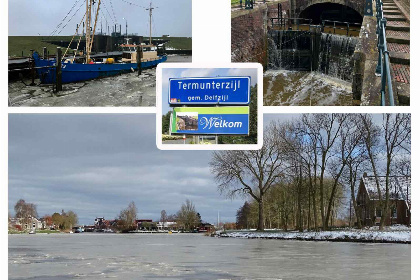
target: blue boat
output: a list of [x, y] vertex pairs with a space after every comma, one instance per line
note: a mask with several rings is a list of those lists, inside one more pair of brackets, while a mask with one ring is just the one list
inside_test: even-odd
[[[124, 73], [132, 72], [137, 70], [137, 63], [108, 63], [104, 62], [96, 63], [74, 63], [64, 61], [62, 64], [62, 83], [72, 83], [90, 80], [99, 78], [112, 76]], [[54, 84], [56, 81], [56, 59], [48, 60], [50, 59], [42, 59], [37, 52], [34, 52], [33, 57], [35, 64], [37, 73], [42, 84]], [[141, 64], [142, 69], [155, 67], [160, 63], [167, 61], [167, 55], [159, 56], [156, 59], [147, 61], [142, 61]]]
[[[62, 83], [72, 83], [90, 80], [99, 78], [112, 76], [137, 70], [137, 52], [130, 49], [130, 47], [141, 48], [142, 52], [141, 65], [142, 69], [155, 67], [160, 63], [167, 61], [167, 55], [159, 56], [151, 43], [151, 32], [150, 35], [150, 45], [141, 44], [137, 45], [124, 45], [129, 51], [122, 51], [122, 60], [117, 62], [110, 58], [105, 59], [99, 62], [95, 62], [90, 55], [92, 49], [101, 1], [90, 0], [86, 0], [86, 12], [84, 17], [85, 21], [83, 26], [84, 30], [80, 36], [76, 51], [77, 51], [82, 36], [85, 36], [85, 62], [75, 61], [76, 56], [70, 59], [63, 59], [61, 65], [62, 79]], [[33, 57], [37, 73], [42, 84], [54, 84], [56, 81], [56, 67], [57, 63], [56, 59], [42, 59], [37, 52], [34, 52]], [[79, 24], [73, 37], [64, 55], [65, 56], [73, 40], [79, 33], [79, 28], [82, 24]], [[96, 14], [94, 18], [94, 23], [91, 22], [93, 16], [91, 12], [96, 10]], [[150, 14], [153, 9], [150, 3]], [[150, 25], [152, 24], [150, 15]]]

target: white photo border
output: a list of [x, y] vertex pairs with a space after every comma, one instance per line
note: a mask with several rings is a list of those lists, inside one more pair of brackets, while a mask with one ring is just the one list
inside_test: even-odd
[[[158, 65], [156, 71], [156, 144], [158, 149], [163, 150], [258, 150], [262, 148], [263, 142], [263, 95], [263, 68], [261, 64], [257, 63], [164, 63]], [[162, 99], [163, 95], [162, 88], [162, 75], [163, 69], [177, 69], [179, 68], [185, 69], [198, 68], [204, 69], [209, 68], [225, 68], [229, 69], [236, 68], [245, 68], [249, 69], [253, 68], [257, 70], [257, 118], [257, 144], [234, 144], [212, 145], [193, 145], [171, 144], [163, 144], [162, 139]]]

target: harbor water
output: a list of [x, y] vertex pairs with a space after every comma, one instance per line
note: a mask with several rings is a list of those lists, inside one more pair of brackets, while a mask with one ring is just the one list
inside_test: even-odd
[[[25, 77], [20, 81], [15, 81], [8, 84], [9, 100], [9, 106], [52, 106], [56, 107], [63, 106], [80, 106], [84, 107], [89, 106], [125, 106], [129, 107], [138, 106], [155, 106], [156, 100], [156, 68], [143, 70], [140, 76], [135, 72], [83, 82], [66, 84], [63, 85], [63, 91], [59, 92], [58, 96], [53, 96], [53, 87], [50, 85], [42, 85], [28, 86], [31, 82], [30, 77]], [[169, 55], [166, 62], [191, 62], [192, 56]], [[39, 84], [39, 79], [34, 81]]]
[[80, 234], [59, 234], [9, 235], [9, 258], [8, 262], [9, 279], [192, 279], [349, 279], [410, 279], [411, 245], [403, 244], [378, 244], [294, 241], [223, 238], [213, 238], [198, 234], [111, 234], [84, 233]]

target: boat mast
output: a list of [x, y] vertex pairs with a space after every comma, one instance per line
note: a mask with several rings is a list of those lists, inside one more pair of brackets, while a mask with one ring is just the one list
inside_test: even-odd
[[86, 25], [85, 23], [86, 29], [86, 63], [89, 63], [90, 53], [90, 48], [89, 50], [90, 44], [90, 32], [91, 14], [91, 8], [92, 0], [86, 0]]
[[89, 51], [91, 51], [93, 43], [93, 40], [95, 35], [97, 22], [100, 8], [101, 0], [99, 0], [98, 3], [96, 11], [95, 20], [93, 28], [92, 33], [90, 40]]
[[152, 7], [152, 2], [151, 0], [149, 8], [145, 9], [149, 11], [149, 30], [150, 28], [149, 33], [149, 45], [152, 45], [152, 15], [153, 9], [158, 8], [156, 7]]

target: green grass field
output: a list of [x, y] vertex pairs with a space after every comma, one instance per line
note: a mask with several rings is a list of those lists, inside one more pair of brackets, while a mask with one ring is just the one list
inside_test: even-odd
[[50, 44], [42, 41], [55, 40], [71, 40], [71, 36], [59, 36], [55, 37], [43, 36], [8, 36], [8, 56], [13, 57], [18, 57], [22, 56], [22, 51], [24, 56], [29, 56], [31, 52], [29, 50], [33, 49], [42, 55], [43, 47], [47, 47], [47, 48], [51, 55], [56, 53], [57, 45]]
[[[166, 47], [170, 47], [175, 49], [190, 50], [192, 49], [192, 38], [190, 37], [172, 37], [166, 38], [158, 37], [154, 37], [152, 38], [159, 39], [168, 39], [171, 41], [167, 43]], [[143, 41], [147, 40], [145, 36]]]
[[[8, 36], [8, 56], [13, 57], [18, 57], [22, 56], [22, 51], [24, 56], [30, 56], [30, 50], [33, 49], [38, 52], [42, 54], [43, 47], [47, 47], [50, 54], [55, 54], [57, 46], [44, 41], [67, 41], [71, 40], [71, 36], [56, 36], [52, 37], [48, 36]], [[171, 47], [175, 49], [185, 49], [189, 50], [192, 49], [192, 37], [169, 37], [170, 41], [167, 45], [167, 47]], [[153, 37], [156, 38], [163, 39], [160, 37]], [[62, 48], [64, 52], [66, 48]]]

